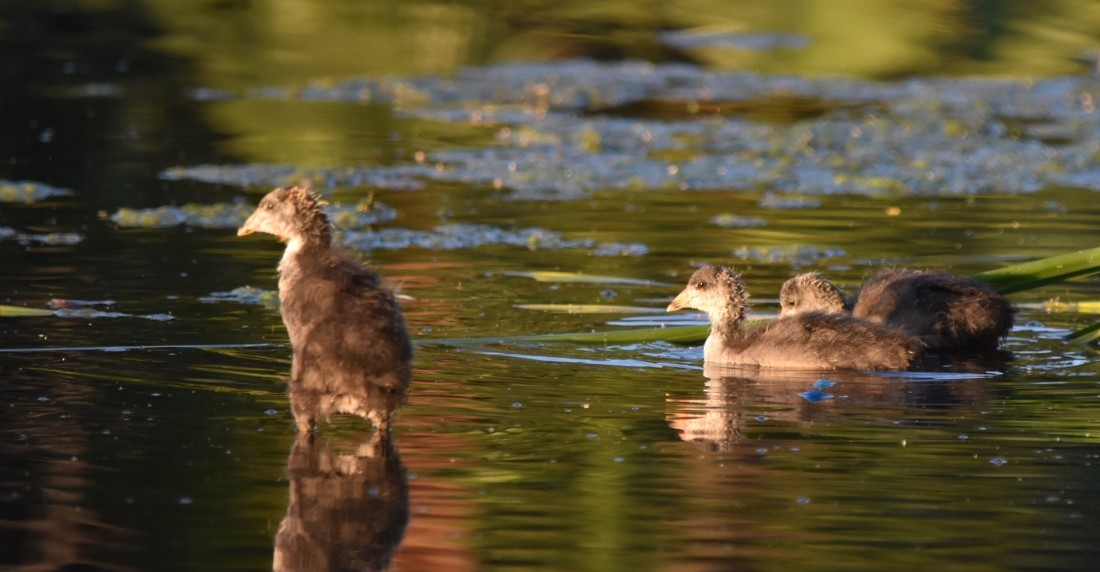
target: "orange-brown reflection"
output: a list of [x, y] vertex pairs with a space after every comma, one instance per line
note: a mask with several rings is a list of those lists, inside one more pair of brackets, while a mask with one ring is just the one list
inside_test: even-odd
[[694, 442], [706, 449], [717, 451], [734, 450], [742, 440], [747, 415], [754, 417], [765, 411], [769, 419], [801, 423], [823, 421], [840, 412], [855, 409], [925, 403], [939, 405], [958, 403], [972, 404], [984, 401], [987, 390], [986, 379], [993, 372], [1002, 371], [1009, 354], [1001, 352], [976, 359], [924, 358], [921, 365], [925, 369], [937, 368], [935, 372], [911, 372], [897, 375], [865, 372], [830, 372], [707, 366], [704, 371], [707, 378], [704, 399], [682, 399], [669, 402], [668, 422], [684, 441]]
[[478, 560], [467, 543], [470, 537], [470, 523], [476, 522], [476, 510], [470, 499], [474, 498], [474, 493], [462, 485], [428, 476], [432, 472], [453, 469], [460, 462], [450, 455], [456, 452], [470, 450], [471, 446], [463, 436], [435, 433], [425, 424], [401, 436], [402, 446], [407, 453], [410, 471], [418, 476], [410, 482], [410, 520], [402, 543], [393, 558], [391, 571], [410, 572], [428, 570], [445, 570], [449, 572], [464, 572], [478, 570]]

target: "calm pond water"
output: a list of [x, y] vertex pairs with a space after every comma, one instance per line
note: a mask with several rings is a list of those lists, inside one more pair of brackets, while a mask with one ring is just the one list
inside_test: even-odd
[[[661, 311], [699, 263], [726, 263], [742, 269], [758, 314], [774, 316], [779, 285], [798, 271], [819, 270], [849, 288], [883, 265], [946, 268], [964, 275], [1094, 246], [1100, 215], [1099, 83], [1083, 60], [1100, 28], [1100, 11], [1089, 2], [1045, 1], [1007, 9], [984, 3], [888, 3], [872, 8], [823, 2], [552, 3], [409, 3], [128, 1], [0, 3], [0, 159], [0, 303], [49, 313], [0, 318], [0, 567], [18, 570], [270, 570], [281, 523], [288, 514], [312, 514], [319, 543], [351, 537], [364, 562], [397, 570], [1092, 570], [1100, 549], [1100, 372], [1094, 348], [1065, 344], [1061, 336], [1098, 319], [1087, 311], [1100, 285], [1090, 278], [1011, 296], [1020, 311], [1003, 355], [901, 374], [705, 371], [700, 346], [641, 341], [604, 344], [521, 342], [508, 336], [617, 330], [699, 322], [701, 316]], [[284, 390], [291, 361], [287, 337], [272, 298], [281, 246], [269, 237], [238, 239], [233, 231], [263, 192], [307, 178], [330, 200], [342, 243], [363, 253], [408, 297], [403, 306], [418, 346], [409, 404], [399, 412], [392, 451], [379, 450], [365, 422], [340, 417], [322, 428], [313, 447], [297, 444]]]

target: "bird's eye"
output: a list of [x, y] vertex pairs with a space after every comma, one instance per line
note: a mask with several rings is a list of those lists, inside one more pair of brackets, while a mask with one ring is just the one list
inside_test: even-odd
[[700, 289], [704, 289], [707, 287], [707, 283], [704, 281], [700, 281], [695, 284], [696, 288]]
[[274, 203], [270, 201], [264, 203], [263, 207], [267, 209], [268, 210], [273, 210], [275, 207]]

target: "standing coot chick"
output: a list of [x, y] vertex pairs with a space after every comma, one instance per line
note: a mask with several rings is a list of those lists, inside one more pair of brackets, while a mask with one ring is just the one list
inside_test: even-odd
[[708, 314], [712, 329], [704, 345], [705, 363], [805, 369], [900, 370], [910, 367], [921, 348], [920, 342], [915, 338], [842, 313], [806, 312], [775, 320], [765, 325], [748, 330], [743, 329], [748, 298], [739, 275], [729, 267], [707, 266], [695, 272], [684, 289], [666, 309], [670, 311], [693, 307]]
[[382, 285], [379, 276], [372, 270], [348, 255], [332, 250], [330, 225], [321, 204], [313, 193], [304, 187], [276, 188], [264, 197], [256, 210], [238, 230], [238, 237], [260, 232], [274, 235], [287, 245], [278, 267], [280, 311], [291, 341], [293, 357], [289, 389], [291, 407], [299, 431], [312, 431], [318, 418], [327, 419], [331, 413], [349, 413], [369, 418], [378, 430], [387, 430], [392, 412], [404, 400], [410, 379], [412, 348], [402, 314], [392, 291]]
[[927, 346], [934, 349], [960, 349], [993, 350], [1012, 328], [1014, 312], [1013, 306], [990, 285], [974, 279], [957, 276], [943, 271], [898, 269], [880, 271], [862, 285], [855, 295], [846, 300], [840, 289], [815, 273], [799, 275], [784, 284], [780, 293], [781, 317], [808, 311], [849, 312], [854, 316], [898, 329], [922, 339]]

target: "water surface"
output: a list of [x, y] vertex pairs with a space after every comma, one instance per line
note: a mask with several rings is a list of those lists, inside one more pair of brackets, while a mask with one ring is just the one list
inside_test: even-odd
[[[695, 315], [547, 311], [545, 303], [663, 308], [699, 263], [726, 263], [742, 269], [757, 314], [775, 314], [778, 286], [797, 271], [819, 270], [849, 288], [883, 265], [947, 268], [964, 275], [1095, 245], [1099, 86], [1079, 59], [1100, 16], [1085, 2], [1039, 2], [1033, 11], [985, 6], [845, 8], [822, 2], [782, 3], [774, 8], [703, 2], [659, 9], [642, 3], [612, 3], [604, 14], [572, 3], [493, 10], [474, 4], [413, 3], [402, 8], [226, 2], [185, 7], [153, 1], [3, 8], [5, 61], [0, 176], [15, 189], [0, 210], [0, 303], [58, 312], [49, 316], [1, 318], [0, 563], [16, 569], [242, 570], [269, 569], [294, 486], [328, 477], [318, 466], [345, 467], [348, 478], [304, 502], [360, 507], [363, 542], [398, 570], [1091, 569], [1100, 517], [1094, 466], [1099, 460], [1096, 350], [1064, 343], [1060, 336], [1097, 318], [1084, 312], [1040, 310], [1045, 300], [1095, 300], [1098, 284], [1091, 278], [1011, 296], [1020, 309], [1004, 355], [903, 374], [704, 371], [700, 347], [669, 344], [444, 344], [456, 339], [596, 331], [699, 321]], [[331, 201], [341, 243], [367, 256], [406, 295], [405, 314], [418, 346], [409, 404], [398, 414], [393, 453], [383, 459], [354, 456], [373, 439], [364, 421], [342, 418], [323, 428], [312, 448], [297, 446], [284, 391], [291, 351], [272, 296], [281, 246], [267, 237], [236, 238], [234, 228], [264, 191], [305, 178]], [[632, 279], [589, 282], [533, 279], [542, 270]], [[42, 185], [71, 192], [46, 196], [24, 192]]]

